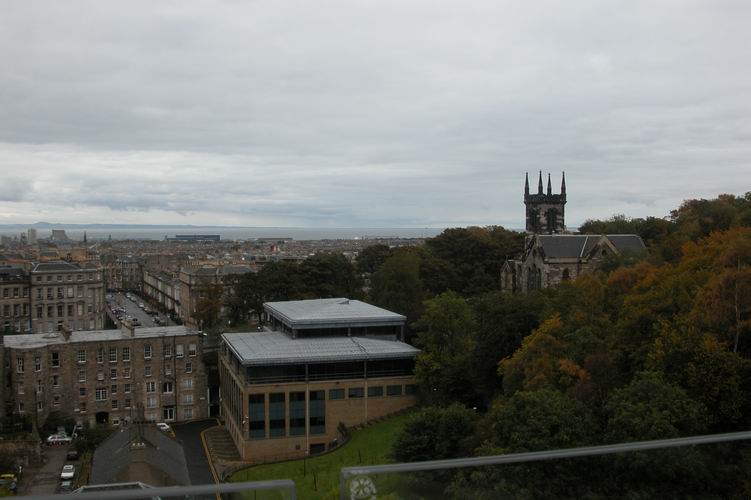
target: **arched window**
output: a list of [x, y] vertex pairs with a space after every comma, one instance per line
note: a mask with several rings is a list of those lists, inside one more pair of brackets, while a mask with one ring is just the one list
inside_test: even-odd
[[563, 270], [562, 277], [562, 281], [569, 281], [570, 279], [570, 272], [568, 268], [566, 268]]

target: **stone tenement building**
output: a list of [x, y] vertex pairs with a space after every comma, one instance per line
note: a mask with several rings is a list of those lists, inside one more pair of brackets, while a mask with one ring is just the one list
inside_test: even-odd
[[206, 297], [206, 293], [210, 286], [218, 286], [223, 290], [225, 278], [230, 275], [236, 275], [251, 272], [251, 268], [246, 266], [220, 265], [222, 266], [185, 267], [180, 270], [178, 278], [179, 284], [180, 317], [186, 325], [201, 327], [194, 316], [198, 302]]
[[222, 410], [226, 425], [244, 460], [255, 462], [303, 457], [336, 447], [341, 440], [340, 426], [356, 426], [417, 404], [413, 362], [419, 350], [399, 340], [406, 317], [354, 300], [338, 298], [266, 303], [263, 308], [274, 329], [257, 332], [223, 334], [219, 361]]
[[2, 317], [2, 334], [21, 333], [27, 333], [30, 327], [29, 318], [29, 275], [22, 267], [16, 266], [4, 265], [0, 267], [0, 314]]
[[168, 272], [144, 269], [143, 274], [143, 294], [156, 302], [166, 311], [171, 315], [178, 316], [180, 312], [180, 281]]
[[528, 235], [525, 241], [524, 253], [518, 258], [506, 261], [501, 271], [501, 289], [508, 292], [523, 293], [558, 285], [563, 282], [576, 279], [579, 275], [594, 271], [600, 267], [606, 259], [627, 255], [638, 255], [646, 252], [646, 248], [640, 236], [634, 234], [620, 235], [587, 235], [559, 234], [565, 231], [564, 206], [566, 202], [565, 176], [562, 180], [560, 195], [552, 195], [550, 175], [548, 177], [547, 194], [542, 193], [542, 174], [540, 173], [537, 195], [530, 195], [528, 177], [525, 181], [526, 228]]
[[60, 331], [64, 325], [72, 331], [89, 330], [101, 330], [104, 326], [105, 310], [104, 289], [102, 269], [94, 265], [60, 261], [38, 263], [32, 269], [30, 275], [30, 310], [32, 331], [38, 333]]
[[172, 327], [72, 332], [66, 330], [49, 334], [12, 335], [4, 337], [3, 354], [6, 361], [5, 407], [20, 415], [35, 415], [40, 426], [52, 411], [57, 411], [80, 422], [117, 424], [134, 420], [141, 414], [149, 421], [185, 421], [207, 417], [206, 381], [199, 333], [179, 326]]

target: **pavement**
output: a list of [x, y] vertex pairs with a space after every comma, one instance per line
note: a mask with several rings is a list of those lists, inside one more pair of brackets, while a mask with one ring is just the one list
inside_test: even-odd
[[[60, 481], [60, 473], [65, 462], [68, 446], [45, 447], [44, 454], [46, 461], [40, 469], [28, 469], [24, 472], [24, 476], [20, 482], [18, 493], [20, 495], [38, 495], [55, 494]], [[78, 474], [79, 463], [75, 463]]]

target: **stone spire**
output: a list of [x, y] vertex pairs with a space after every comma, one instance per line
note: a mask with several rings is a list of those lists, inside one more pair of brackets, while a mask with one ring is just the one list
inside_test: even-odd
[[564, 173], [563, 171], [562, 176], [561, 190], [560, 192], [561, 196], [565, 198], [566, 194], [565, 171]]
[[549, 172], [548, 176], [547, 189], [547, 195], [550, 196], [552, 195], [552, 193], [551, 176]]
[[525, 173], [525, 193], [524, 191], [525, 198], [529, 196], [530, 192], [529, 191], [529, 184], [528, 173]]
[[540, 169], [539, 173], [538, 186], [538, 194], [541, 195], [543, 194], [543, 188], [542, 173]]

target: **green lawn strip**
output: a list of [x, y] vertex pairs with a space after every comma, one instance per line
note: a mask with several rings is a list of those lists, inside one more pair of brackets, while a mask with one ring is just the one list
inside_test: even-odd
[[[268, 480], [277, 479], [291, 479], [296, 483], [298, 498], [324, 500], [338, 498], [339, 480], [339, 472], [342, 467], [372, 464], [380, 464], [388, 462], [388, 455], [394, 442], [408, 415], [398, 415], [354, 432], [349, 442], [337, 450], [321, 456], [304, 460], [298, 460], [273, 464], [254, 466], [235, 473], [229, 478], [231, 482]], [[259, 492], [256, 497], [260, 500], [283, 498], [277, 494], [263, 494]]]

